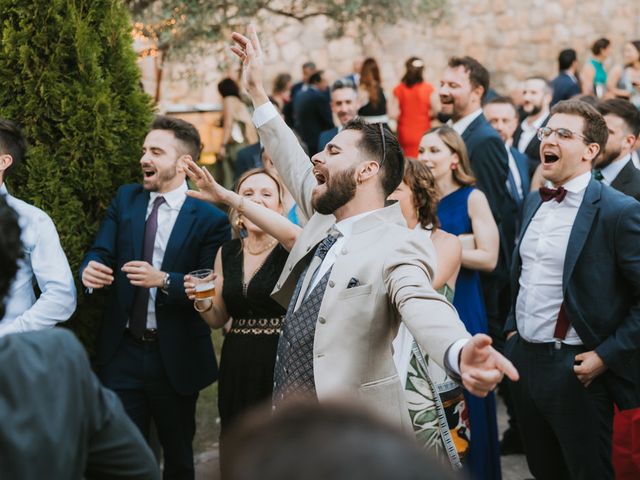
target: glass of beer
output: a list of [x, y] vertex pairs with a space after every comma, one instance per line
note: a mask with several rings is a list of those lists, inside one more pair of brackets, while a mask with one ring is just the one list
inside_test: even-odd
[[195, 296], [196, 300], [202, 300], [212, 298], [215, 294], [215, 285], [212, 278], [213, 270], [209, 269], [200, 269], [202, 270], [191, 271], [188, 275], [192, 277], [192, 280], [195, 285]]

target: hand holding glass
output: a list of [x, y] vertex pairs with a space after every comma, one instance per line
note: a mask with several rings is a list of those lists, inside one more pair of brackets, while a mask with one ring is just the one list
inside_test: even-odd
[[188, 294], [192, 292], [195, 300], [202, 300], [209, 299], [215, 296], [215, 292], [214, 275], [212, 269], [202, 269], [188, 273], [189, 281], [193, 286], [190, 292], [187, 292]]

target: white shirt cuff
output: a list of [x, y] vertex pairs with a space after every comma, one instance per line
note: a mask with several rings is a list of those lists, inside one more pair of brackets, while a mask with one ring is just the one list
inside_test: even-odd
[[461, 375], [460, 371], [459, 358], [460, 353], [462, 349], [467, 343], [469, 340], [469, 338], [465, 338], [456, 341], [451, 345], [447, 351], [447, 361], [448, 365], [457, 375]]
[[254, 124], [256, 128], [259, 128], [265, 124], [272, 119], [279, 115], [278, 111], [273, 104], [269, 100], [255, 109], [253, 115], [252, 119]]

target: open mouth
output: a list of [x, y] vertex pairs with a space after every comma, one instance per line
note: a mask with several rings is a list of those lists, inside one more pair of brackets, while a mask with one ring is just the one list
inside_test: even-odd
[[559, 158], [559, 156], [553, 153], [547, 152], [548, 153], [544, 153], [543, 157], [545, 165], [546, 164], [555, 163]]
[[441, 96], [440, 99], [441, 104], [443, 104], [448, 105], [453, 103], [453, 98], [451, 97], [445, 97]]
[[323, 174], [316, 170], [313, 171], [319, 186], [325, 184], [327, 179], [326, 178]]
[[143, 175], [145, 179], [149, 179], [153, 177], [156, 173], [156, 171], [155, 170], [147, 169], [143, 169]]

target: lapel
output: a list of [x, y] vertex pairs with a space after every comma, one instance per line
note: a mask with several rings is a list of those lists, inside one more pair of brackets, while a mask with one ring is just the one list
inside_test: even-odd
[[196, 217], [196, 202], [192, 197], [187, 197], [179, 213], [169, 238], [163, 259], [161, 270], [168, 271], [172, 269], [174, 262], [178, 255], [179, 250], [183, 248], [188, 234]]
[[626, 185], [632, 180], [632, 175], [633, 171], [630, 169], [635, 169], [630, 158], [629, 160], [621, 170], [614, 180], [611, 183], [611, 187], [624, 193]]
[[583, 249], [594, 219], [599, 208], [597, 205], [600, 199], [602, 187], [601, 183], [592, 178], [588, 185], [582, 202], [580, 206], [573, 226], [570, 234], [569, 241], [564, 264], [563, 275], [563, 290], [565, 292], [574, 269], [577, 260]]
[[146, 219], [146, 213], [149, 201], [150, 195], [148, 191], [142, 190], [136, 197], [131, 208], [132, 234], [132, 242], [134, 253], [134, 259], [142, 259], [142, 250], [144, 239], [144, 235]]
[[483, 113], [482, 113], [472, 121], [467, 127], [461, 135], [466, 144], [469, 138], [474, 135], [474, 131], [482, 125], [483, 121], [486, 121]]

